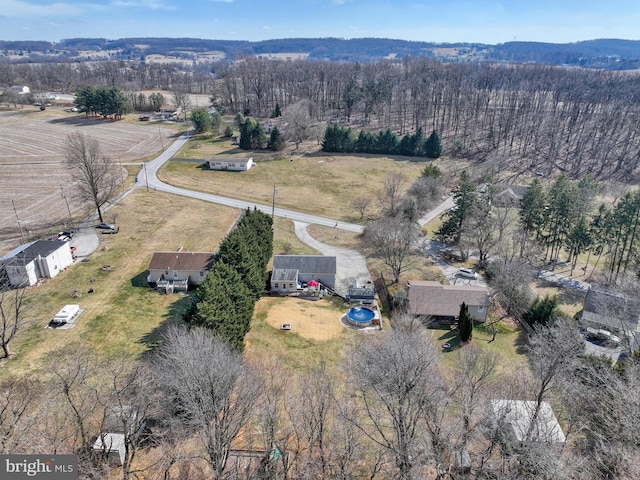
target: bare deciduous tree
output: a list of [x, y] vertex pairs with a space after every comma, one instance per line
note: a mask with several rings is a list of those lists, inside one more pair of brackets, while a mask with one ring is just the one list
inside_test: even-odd
[[19, 451], [27, 451], [33, 448], [33, 437], [36, 419], [33, 409], [39, 402], [38, 385], [30, 380], [13, 378], [7, 380], [0, 384], [0, 453], [9, 454]]
[[76, 197], [83, 202], [92, 202], [97, 211], [100, 221], [104, 221], [102, 207], [116, 196], [122, 181], [122, 172], [116, 163], [103, 154], [98, 141], [80, 132], [76, 132], [67, 136], [66, 140], [65, 153], [67, 166], [72, 169], [72, 176], [76, 183]]
[[164, 338], [164, 343], [158, 353], [154, 363], [159, 380], [166, 390], [172, 406], [184, 425], [192, 432], [197, 433], [204, 450], [204, 457], [210, 466], [213, 479], [223, 479], [232, 444], [250, 419], [262, 389], [262, 383], [250, 366], [243, 361], [241, 355], [233, 350], [224, 342], [212, 336], [210, 332], [199, 328], [190, 329], [170, 328]]
[[360, 220], [364, 219], [365, 214], [367, 210], [371, 204], [371, 199], [366, 197], [359, 197], [354, 199], [351, 204], [354, 209], [358, 212]]
[[396, 478], [409, 479], [413, 477], [416, 466], [424, 463], [428, 436], [424, 418], [430, 414], [431, 408], [436, 408], [442, 393], [442, 387], [438, 370], [438, 355], [434, 345], [424, 332], [401, 329], [395, 329], [381, 337], [368, 338], [352, 352], [348, 365], [354, 396], [358, 402], [364, 418], [356, 425], [367, 438], [387, 451], [394, 459], [398, 474]]
[[28, 314], [28, 302], [25, 288], [18, 288], [12, 289], [7, 277], [0, 275], [0, 346], [3, 352], [3, 358], [8, 358], [11, 354], [9, 347], [10, 343], [21, 329], [25, 327], [30, 321]]
[[396, 217], [402, 211], [405, 189], [406, 180], [403, 174], [394, 171], [386, 175], [383, 180], [383, 186], [380, 195], [380, 203], [385, 216], [392, 217]]
[[300, 100], [287, 108], [284, 113], [284, 117], [287, 123], [286, 128], [286, 134], [287, 138], [294, 142], [297, 150], [300, 143], [310, 138], [312, 134], [311, 128], [313, 123], [312, 114], [315, 107], [311, 101], [307, 100]]
[[386, 217], [367, 226], [364, 233], [366, 239], [376, 255], [391, 269], [396, 284], [399, 280], [401, 274], [411, 266], [410, 258], [409, 256], [416, 241], [420, 234], [418, 225], [400, 217]]

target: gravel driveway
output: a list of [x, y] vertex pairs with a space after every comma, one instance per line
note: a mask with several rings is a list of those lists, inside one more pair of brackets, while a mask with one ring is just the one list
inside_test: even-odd
[[308, 233], [307, 228], [310, 224], [297, 221], [294, 221], [295, 233], [299, 240], [317, 250], [327, 256], [335, 256], [337, 260], [336, 285], [335, 291], [344, 297], [348, 292], [348, 287], [356, 281], [360, 286], [371, 280], [370, 274], [367, 268], [365, 259], [359, 252], [352, 250], [329, 245], [319, 242]]

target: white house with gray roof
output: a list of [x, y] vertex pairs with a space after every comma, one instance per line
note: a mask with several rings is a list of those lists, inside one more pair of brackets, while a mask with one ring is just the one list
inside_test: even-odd
[[35, 285], [40, 278], [52, 278], [72, 264], [73, 260], [69, 242], [54, 240], [40, 240], [29, 244], [25, 249], [15, 249], [12, 256], [1, 257], [0, 264], [7, 274], [10, 284], [15, 287], [30, 286]]
[[273, 264], [271, 280], [271, 291], [275, 293], [286, 294], [301, 289], [304, 283], [317, 282], [334, 290], [336, 279], [336, 256], [308, 255], [276, 255], [273, 260]]

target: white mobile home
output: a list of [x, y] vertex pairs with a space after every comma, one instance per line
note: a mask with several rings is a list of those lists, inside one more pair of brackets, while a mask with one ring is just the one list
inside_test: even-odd
[[210, 157], [205, 160], [205, 163], [209, 169], [213, 170], [234, 171], [246, 171], [255, 165], [252, 158], [219, 157]]

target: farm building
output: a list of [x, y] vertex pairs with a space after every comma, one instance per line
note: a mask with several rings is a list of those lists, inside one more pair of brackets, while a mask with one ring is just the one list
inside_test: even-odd
[[409, 284], [409, 313], [421, 318], [424, 324], [430, 326], [448, 325], [455, 324], [460, 311], [460, 307], [463, 302], [468, 306], [469, 313], [474, 321], [485, 322], [489, 305], [489, 296], [486, 287], [445, 285], [432, 281], [419, 281], [411, 280]]
[[206, 158], [205, 163], [208, 168], [212, 170], [235, 171], [246, 171], [255, 165], [252, 158], [219, 157]]
[[171, 104], [165, 104], [160, 107], [159, 111], [160, 115], [163, 119], [171, 119], [178, 116], [182, 113], [182, 108], [178, 106]]
[[0, 264], [7, 274], [10, 284], [16, 287], [31, 286], [36, 284], [39, 279], [46, 278], [52, 278], [73, 263], [71, 248], [68, 242], [53, 240], [40, 240], [23, 246], [26, 248], [17, 248], [0, 259]]
[[333, 290], [335, 288], [336, 274], [336, 256], [308, 255], [274, 255], [272, 274], [270, 284], [271, 292], [275, 293], [284, 294], [297, 291], [303, 288], [303, 284], [318, 283]]
[[204, 280], [213, 260], [214, 253], [210, 252], [155, 252], [148, 269], [149, 273], [147, 280], [149, 284], [167, 293], [171, 293], [175, 290], [187, 291], [191, 285], [198, 285]]

